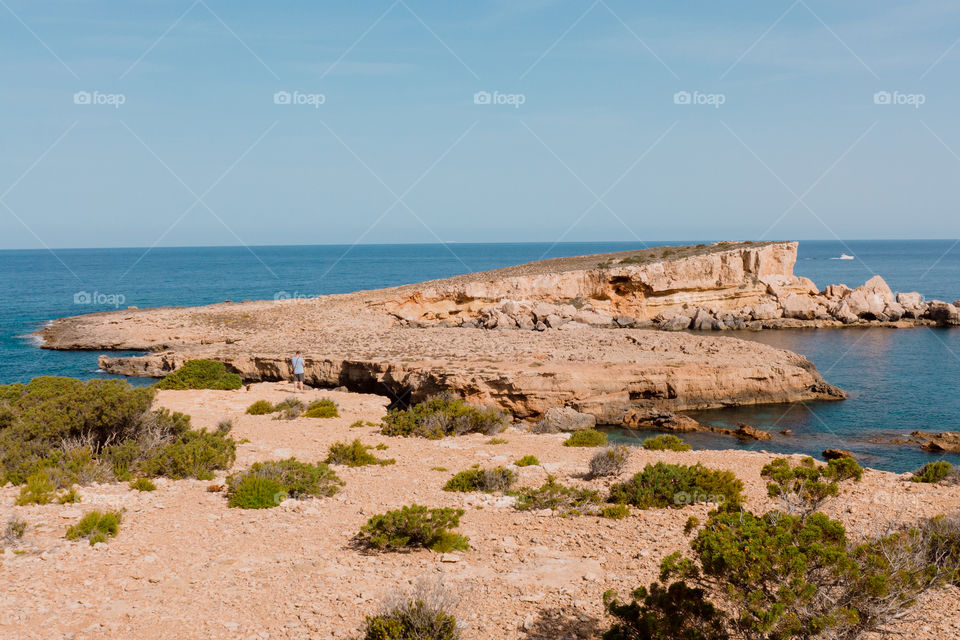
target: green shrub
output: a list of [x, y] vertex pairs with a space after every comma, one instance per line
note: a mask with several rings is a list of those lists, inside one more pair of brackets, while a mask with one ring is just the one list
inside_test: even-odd
[[310, 403], [303, 415], [304, 417], [313, 418], [334, 418], [339, 417], [338, 407], [335, 402], [329, 399], [322, 399]]
[[540, 461], [536, 457], [532, 455], [526, 455], [514, 462], [514, 465], [520, 467], [531, 466], [535, 466], [540, 465]]
[[643, 445], [644, 449], [659, 451], [663, 450], [678, 451], [687, 451], [691, 450], [691, 446], [676, 436], [667, 434], [662, 434], [644, 440]]
[[450, 394], [439, 394], [406, 410], [398, 409], [391, 410], [384, 418], [381, 432], [387, 436], [422, 437], [432, 439], [438, 439], [452, 435], [462, 435], [468, 433], [480, 433], [492, 436], [507, 427], [507, 416], [500, 410], [493, 408], [484, 408], [473, 406]]
[[224, 450], [227, 461], [214, 461], [214, 469], [232, 463], [234, 443], [223, 434], [215, 435], [216, 442], [191, 430], [189, 416], [164, 410], [150, 411], [155, 389], [137, 388], [118, 380], [95, 380], [84, 382], [67, 378], [37, 378], [26, 385], [19, 384], [0, 386], [0, 483], [22, 484], [31, 474], [45, 473], [55, 488], [116, 480], [129, 480], [135, 475], [154, 475], [167, 473], [167, 458], [183, 457], [178, 451], [199, 438], [192, 446], [213, 445]]
[[307, 406], [298, 398], [291, 396], [275, 405], [274, 410], [278, 414], [273, 418], [276, 420], [292, 420], [300, 417]]
[[761, 469], [761, 476], [768, 481], [768, 495], [781, 500], [789, 513], [811, 513], [817, 510], [823, 502], [839, 493], [839, 482], [850, 479], [859, 481], [864, 471], [854, 459], [846, 457], [832, 460], [826, 465], [818, 465], [811, 457], [806, 457], [793, 467], [786, 458], [776, 458]]
[[400, 550], [408, 548], [426, 548], [439, 552], [468, 548], [468, 539], [448, 530], [459, 525], [459, 521], [464, 512], [462, 509], [442, 508], [431, 508], [414, 504], [374, 516], [362, 527], [357, 537], [358, 542], [365, 547], [383, 550]]
[[81, 498], [79, 494], [76, 490], [71, 488], [71, 489], [61, 494], [57, 497], [57, 502], [60, 504], [73, 504], [81, 502]]
[[620, 504], [613, 505], [608, 505], [603, 508], [600, 513], [601, 517], [612, 519], [622, 519], [628, 517], [630, 514], [630, 509], [626, 505]]
[[185, 362], [182, 366], [166, 376], [156, 384], [157, 388], [168, 390], [201, 389], [226, 390], [234, 390], [242, 388], [242, 379], [237, 373], [228, 373], [223, 363], [204, 359], [196, 359]]
[[27, 522], [15, 515], [11, 515], [8, 520], [6, 525], [2, 539], [8, 543], [12, 543], [23, 538], [26, 532]]
[[929, 462], [913, 473], [913, 476], [909, 479], [913, 482], [924, 483], [937, 483], [943, 480], [949, 475], [952, 468], [952, 464], [946, 461], [942, 461]]
[[688, 587], [684, 582], [676, 582], [665, 588], [658, 583], [653, 583], [649, 589], [642, 587], [635, 590], [630, 603], [620, 603], [613, 592], [604, 593], [604, 605], [610, 615], [615, 619], [615, 624], [602, 636], [605, 640], [727, 640], [730, 636], [726, 630], [726, 616], [707, 599], [707, 593], [704, 589]]
[[443, 491], [460, 492], [469, 492], [480, 491], [484, 492], [507, 491], [515, 481], [515, 476], [512, 471], [503, 467], [499, 467], [491, 469], [471, 469], [457, 473], [443, 487]]
[[537, 488], [525, 487], [517, 492], [516, 508], [520, 510], [535, 510], [550, 509], [565, 517], [575, 515], [589, 515], [597, 512], [602, 501], [598, 493], [594, 490], [583, 488], [568, 487], [556, 481], [555, 477], [551, 475], [544, 484]]
[[268, 508], [276, 506], [286, 498], [303, 499], [313, 496], [329, 497], [335, 494], [343, 484], [335, 472], [324, 463], [313, 465], [291, 458], [285, 460], [254, 463], [249, 469], [241, 473], [233, 474], [227, 478], [228, 506], [244, 508]]
[[246, 414], [251, 415], [266, 415], [274, 412], [275, 408], [273, 404], [266, 400], [257, 400], [246, 409]]
[[122, 517], [120, 512], [114, 511], [103, 512], [96, 510], [87, 513], [78, 523], [68, 528], [66, 535], [67, 540], [74, 540], [84, 538], [88, 540], [91, 546], [99, 542], [106, 542], [108, 538], [117, 536]]
[[642, 472], [635, 474], [632, 479], [612, 486], [609, 502], [628, 504], [644, 509], [653, 508], [679, 508], [694, 503], [711, 503], [733, 507], [738, 506], [742, 501], [741, 492], [744, 484], [730, 471], [717, 471], [705, 468], [699, 463], [693, 466], [666, 464], [661, 462], [654, 465], [647, 465]]
[[367, 445], [363, 445], [359, 439], [355, 439], [352, 443], [335, 442], [329, 449], [329, 454], [325, 461], [327, 464], [344, 465], [351, 467], [355, 467], [371, 465], [390, 465], [395, 463], [395, 459], [381, 459], [368, 452], [372, 447]]
[[234, 463], [236, 452], [236, 442], [231, 438], [219, 434], [199, 431], [188, 431], [162, 449], [152, 458], [143, 462], [141, 468], [142, 474], [150, 476], [164, 476], [176, 479], [192, 477], [202, 480], [209, 480], [213, 478], [213, 471], [228, 469]]
[[590, 447], [601, 446], [607, 443], [607, 434], [593, 429], [584, 429], [573, 433], [568, 439], [563, 442], [564, 446], [577, 447]]
[[629, 459], [629, 450], [626, 446], [620, 445], [621, 446], [609, 447], [597, 453], [591, 458], [589, 476], [594, 478], [598, 477], [613, 476], [620, 474], [625, 468]]
[[430, 588], [420, 581], [411, 593], [396, 594], [389, 598], [378, 614], [364, 618], [363, 640], [459, 640], [461, 636], [454, 616], [447, 611], [453, 604], [452, 600], [441, 587]]
[[51, 503], [54, 499], [54, 493], [56, 489], [48, 474], [44, 472], [39, 472], [29, 476], [15, 503], [20, 506], [32, 504], [42, 505]]
[[502, 444], [506, 444], [509, 442], [505, 439], [495, 437], [488, 440], [487, 440], [486, 444], [495, 445]]
[[157, 487], [152, 481], [147, 478], [138, 478], [131, 482], [129, 486], [133, 490], [144, 492], [148, 492], [155, 491]]

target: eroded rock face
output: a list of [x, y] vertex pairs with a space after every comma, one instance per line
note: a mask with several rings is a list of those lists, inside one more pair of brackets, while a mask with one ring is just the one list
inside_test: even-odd
[[[289, 359], [297, 348], [305, 354], [307, 384], [386, 394], [399, 403], [421, 400], [440, 391], [452, 390], [475, 402], [494, 404], [523, 419], [540, 420], [551, 408], [566, 407], [593, 417], [597, 423], [624, 424], [634, 410], [681, 411], [733, 405], [843, 398], [843, 392], [828, 384], [804, 357], [761, 344], [729, 338], [626, 328], [623, 324], [643, 323], [652, 306], [643, 289], [625, 285], [619, 299], [593, 303], [502, 300], [488, 317], [493, 331], [476, 322], [488, 302], [477, 304], [469, 325], [455, 318], [479, 299], [454, 298], [457, 309], [445, 306], [444, 317], [425, 318], [423, 310], [431, 304], [424, 290], [480, 294], [497, 290], [543, 291], [553, 283], [567, 293], [580, 296], [581, 257], [456, 278], [418, 285], [311, 299], [218, 304], [204, 307], [127, 310], [62, 319], [41, 331], [47, 349], [148, 350], [138, 357], [100, 357], [100, 368], [116, 374], [161, 376], [192, 358], [211, 358], [225, 363], [249, 382], [285, 379], [291, 375]], [[714, 269], [711, 277], [695, 276], [704, 288], [717, 280], [731, 285], [727, 292], [756, 304], [753, 294], [734, 286], [746, 273], [769, 275], [775, 264], [790, 260], [792, 245], [769, 245], [757, 248], [720, 248], [720, 254], [704, 261], [700, 252], [680, 260], [696, 260], [697, 269]], [[673, 295], [663, 289], [672, 281], [664, 274], [673, 271], [694, 277], [692, 265], [637, 264], [651, 273], [647, 282], [660, 299]], [[700, 314], [714, 329], [738, 322], [722, 305]], [[525, 312], [542, 330], [497, 330]], [[398, 301], [420, 300], [416, 313], [398, 322]], [[635, 313], [616, 313], [598, 303], [623, 304], [633, 300]], [[616, 330], [586, 324], [598, 320], [619, 326]], [[706, 288], [696, 295], [713, 295]]]

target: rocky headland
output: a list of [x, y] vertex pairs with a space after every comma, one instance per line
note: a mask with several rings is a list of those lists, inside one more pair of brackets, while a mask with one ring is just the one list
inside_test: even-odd
[[[771, 308], [770, 315], [784, 315], [776, 300], [836, 298], [842, 289], [816, 295], [812, 283], [792, 275], [796, 243], [721, 243], [709, 246], [672, 248], [551, 260], [402, 287], [313, 298], [218, 304], [196, 308], [131, 309], [60, 319], [40, 332], [46, 349], [146, 350], [140, 357], [100, 357], [100, 367], [111, 373], [160, 377], [194, 357], [222, 361], [249, 382], [289, 378], [289, 357], [296, 348], [305, 352], [307, 384], [384, 394], [403, 404], [449, 389], [475, 402], [495, 404], [520, 419], [539, 420], [550, 408], [567, 407], [594, 416], [597, 422], [637, 427], [662, 424], [663, 413], [737, 405], [844, 398], [843, 392], [827, 383], [807, 359], [791, 352], [728, 337], [651, 330], [690, 310], [753, 314]], [[846, 306], [865, 295], [862, 288], [840, 297]]]

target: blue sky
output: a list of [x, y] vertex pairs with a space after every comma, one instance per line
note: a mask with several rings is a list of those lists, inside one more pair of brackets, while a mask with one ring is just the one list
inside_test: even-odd
[[323, 2], [0, 0], [0, 248], [298, 244], [378, 242], [824, 238], [954, 238], [960, 236], [956, 194], [960, 178], [960, 133], [956, 118], [960, 64], [960, 5], [936, 1], [655, 2], [543, 0]]

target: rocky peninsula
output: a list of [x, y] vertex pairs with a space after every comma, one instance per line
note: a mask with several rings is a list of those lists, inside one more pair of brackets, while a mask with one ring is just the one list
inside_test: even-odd
[[316, 298], [217, 304], [198, 308], [131, 309], [60, 319], [40, 332], [46, 349], [143, 350], [146, 356], [100, 358], [100, 367], [111, 373], [161, 377], [194, 357], [221, 361], [249, 382], [280, 380], [289, 377], [289, 357], [295, 348], [305, 352], [307, 384], [383, 394], [402, 405], [448, 389], [472, 401], [497, 405], [520, 419], [539, 420], [550, 408], [567, 407], [594, 416], [597, 422], [638, 427], [669, 412], [738, 405], [844, 398], [843, 392], [827, 383], [808, 360], [794, 353], [735, 338], [652, 330], [695, 307], [697, 318], [709, 308], [725, 323], [723, 313], [764, 313], [782, 298], [789, 306], [794, 296], [814, 299], [812, 282], [792, 276], [796, 243], [722, 243], [711, 245], [557, 259], [419, 284]]

